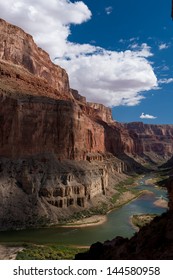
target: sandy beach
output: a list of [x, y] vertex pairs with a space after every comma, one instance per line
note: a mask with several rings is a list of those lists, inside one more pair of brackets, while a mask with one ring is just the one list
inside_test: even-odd
[[159, 207], [166, 208], [168, 208], [168, 201], [167, 201], [164, 199], [159, 199], [155, 201], [154, 204], [155, 205]]
[[74, 222], [75, 223], [69, 223], [65, 225], [60, 226], [63, 227], [82, 227], [95, 226], [105, 223], [107, 220], [107, 216], [105, 215], [95, 215], [90, 217], [84, 218], [79, 220]]

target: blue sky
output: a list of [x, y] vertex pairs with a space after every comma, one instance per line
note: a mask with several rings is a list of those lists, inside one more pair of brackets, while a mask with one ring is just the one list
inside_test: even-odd
[[70, 83], [72, 87], [78, 89], [79, 93], [86, 96], [88, 101], [94, 101], [112, 107], [113, 115], [114, 119], [121, 122], [142, 121], [146, 123], [153, 123], [168, 124], [173, 123], [173, 115], [172, 111], [173, 97], [173, 24], [171, 17], [171, 0], [148, 0], [144, 1], [134, 0], [87, 0], [79, 1], [57, 0], [41, 1], [43, 0], [19, 0], [14, 2], [13, 0], [7, 0], [0, 4], [0, 16], [6, 20], [19, 26], [32, 35], [37, 44], [48, 52], [52, 60], [66, 69], [70, 78]]
[[[109, 1], [101, 0], [97, 1], [87, 0], [85, 2], [91, 10], [93, 15], [91, 20], [82, 25], [72, 27], [72, 33], [70, 37], [70, 40], [82, 43], [93, 42], [98, 45], [107, 49], [119, 51], [124, 51], [131, 48], [132, 45], [145, 43], [151, 47], [151, 51], [153, 55], [149, 60], [151, 63], [158, 80], [164, 80], [158, 86], [160, 89], [144, 92], [144, 98], [137, 106], [119, 106], [113, 107], [113, 116], [116, 120], [125, 122], [138, 121], [142, 121], [148, 123], [173, 123], [173, 80], [169, 83], [168, 79], [173, 77], [173, 23], [171, 19], [171, 1], [155, 0], [143, 2], [143, 6], [139, 0], [124, 1], [120, 0], [107, 0]], [[140, 119], [141, 113], [143, 113], [158, 117], [155, 119]]]

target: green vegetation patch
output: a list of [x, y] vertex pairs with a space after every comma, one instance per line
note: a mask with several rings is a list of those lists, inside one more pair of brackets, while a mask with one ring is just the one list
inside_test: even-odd
[[28, 244], [23, 251], [19, 252], [18, 253], [16, 257], [17, 260], [67, 260], [74, 259], [74, 256], [78, 253], [86, 251], [86, 248], [80, 248], [67, 246], [53, 245], [32, 245]]
[[[106, 215], [109, 210], [109, 205], [106, 203], [101, 202], [97, 207], [91, 207], [93, 208], [82, 210], [84, 211], [77, 212], [70, 216], [66, 218], [59, 219], [59, 224], [57, 225], [65, 225], [69, 223], [74, 223], [79, 220], [90, 217], [94, 215]], [[54, 227], [53, 225], [52, 227]]]
[[158, 215], [154, 214], [141, 214], [139, 215], [133, 215], [132, 217], [132, 221], [133, 225], [134, 225], [139, 228], [139, 229], [148, 224]]
[[128, 187], [133, 185], [138, 177], [140, 176], [136, 175], [135, 176], [127, 178], [127, 179], [117, 184], [115, 187], [116, 190], [120, 190], [121, 192], [121, 189], [127, 186], [128, 186]]
[[130, 177], [125, 180], [121, 182], [116, 185], [115, 185], [114, 189], [118, 192], [117, 193], [113, 195], [111, 199], [111, 203], [115, 204], [117, 201], [121, 196], [121, 195], [125, 194], [125, 193], [130, 191], [133, 195], [137, 196], [140, 192], [140, 191], [135, 188], [134, 185], [134, 184], [136, 180], [139, 176], [138, 175], [136, 176]]

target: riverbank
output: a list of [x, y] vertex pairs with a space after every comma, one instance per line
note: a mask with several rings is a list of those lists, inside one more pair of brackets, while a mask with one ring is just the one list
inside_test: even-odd
[[79, 220], [72, 223], [68, 223], [64, 225], [59, 226], [61, 227], [84, 227], [95, 226], [105, 223], [107, 220], [107, 216], [105, 215], [94, 215], [94, 216], [83, 218]]
[[139, 229], [148, 224], [158, 215], [152, 214], [140, 214], [138, 215], [132, 215], [129, 220], [130, 222], [130, 223], [136, 231], [139, 231]]
[[[61, 225], [57, 225], [57, 227], [68, 228], [79, 228], [86, 227], [97, 226], [103, 224], [107, 221], [107, 216], [106, 214], [104, 215], [95, 215], [88, 217], [80, 219], [74, 222]], [[141, 196], [147, 194], [152, 195], [153, 193], [147, 190], [144, 190], [139, 192], [135, 195], [129, 192], [123, 194], [121, 198], [115, 204], [107, 213], [107, 214], [114, 210], [119, 208], [126, 204], [127, 204]]]
[[137, 198], [145, 192], [143, 191], [139, 191], [135, 190], [135, 186], [139, 185], [138, 184], [138, 181], [144, 176], [142, 175], [134, 176], [127, 178], [123, 181], [119, 182], [114, 188], [114, 193], [111, 197], [107, 197], [107, 201], [102, 202], [99, 206], [83, 210], [83, 211], [75, 213], [71, 216], [69, 218], [60, 220], [60, 224], [52, 225], [51, 228], [64, 227], [88, 227], [100, 225], [106, 222], [107, 220], [107, 214], [112, 211], [119, 208], [133, 200]]
[[[103, 224], [107, 221], [107, 214], [116, 209], [118, 209], [143, 195], [154, 195], [152, 191], [147, 190], [137, 191], [136, 188], [139, 184], [140, 180], [145, 176], [143, 175], [142, 175], [135, 178], [130, 178], [123, 182], [121, 182], [114, 188], [119, 191], [114, 195], [112, 197], [109, 204], [105, 208], [105, 213], [96, 215], [91, 212], [91, 216], [85, 216], [81, 218], [75, 220], [71, 222], [63, 223], [65, 224], [54, 226], [57, 227], [63, 227], [70, 228], [75, 227], [73, 228], [88, 227], [95, 226]], [[159, 207], [165, 208], [169, 207], [167, 205], [167, 201], [160, 199], [155, 201], [155, 205]], [[156, 177], [145, 180], [145, 184], [150, 184], [155, 185], [154, 183], [157, 181]]]
[[25, 248], [23, 247], [15, 247], [17, 246], [13, 247], [12, 245], [12, 247], [5, 245], [0, 245], [0, 260], [15, 260], [18, 253], [22, 251]]
[[[84, 227], [97, 226], [103, 224], [107, 221], [107, 216], [106, 214], [104, 215], [94, 215], [89, 217], [83, 218], [71, 223], [64, 224], [59, 226], [57, 224], [57, 227], [68, 228], [80, 228]], [[111, 208], [107, 213], [107, 214], [113, 211], [114, 210], [119, 208], [144, 195], [153, 195], [155, 194], [151, 191], [147, 190], [142, 190], [135, 194], [136, 195], [133, 194], [129, 191], [125, 193], [123, 193], [119, 199], [114, 203], [114, 207]], [[155, 205], [162, 208], [168, 208], [168, 203], [166, 200], [162, 199], [159, 199], [155, 201], [154, 204]], [[142, 222], [143, 223], [146, 219], [146, 222], [148, 222], [150, 218], [148, 217], [153, 215], [139, 215]], [[130, 219], [130, 223], [136, 228], [134, 229], [138, 229], [133, 223], [131, 219], [133, 218], [131, 217]]]

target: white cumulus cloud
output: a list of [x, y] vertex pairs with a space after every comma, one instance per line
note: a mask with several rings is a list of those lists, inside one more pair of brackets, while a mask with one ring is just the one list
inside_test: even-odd
[[80, 24], [90, 19], [92, 14], [86, 5], [81, 1], [77, 1], [73, 3], [68, 0], [51, 0], [47, 1], [37, 0], [20, 0], [14, 1], [12, 0], [0, 1], [0, 16], [6, 20], [22, 28], [33, 36], [37, 44], [49, 53], [52, 59], [56, 55], [62, 56], [67, 51], [68, 47], [68, 43], [67, 39], [70, 34], [70, 24]]
[[142, 119], [156, 119], [157, 117], [147, 114], [142, 113], [140, 117]]
[[159, 50], [161, 50], [169, 48], [169, 45], [165, 43], [163, 43], [159, 45]]
[[32, 35], [37, 44], [48, 52], [53, 61], [66, 69], [69, 75], [71, 87], [79, 90], [79, 93], [86, 96], [89, 101], [99, 102], [109, 106], [127, 105], [132, 106], [138, 104], [144, 97], [144, 92], [157, 88], [157, 79], [149, 59], [152, 55], [150, 48], [147, 44], [143, 44], [136, 49], [119, 52], [115, 51], [109, 51], [98, 46], [94, 46], [90, 44], [79, 44], [70, 42], [68, 38], [71, 32], [71, 25], [80, 24], [91, 19], [92, 13], [83, 1], [57, 0], [41, 1], [43, 0], [20, 0], [14, 1], [12, 0], [0, 1], [0, 16], [6, 20], [14, 24], [19, 26]]
[[107, 15], [111, 14], [113, 10], [113, 7], [111, 6], [109, 6], [105, 8], [105, 11]]
[[161, 79], [157, 82], [160, 84], [168, 84], [173, 82], [173, 78], [163, 78], [165, 79]]
[[146, 45], [141, 47], [141, 51], [135, 52], [129, 50], [124, 52], [113, 52], [102, 49], [97, 50], [96, 52], [89, 55], [80, 55], [69, 60], [59, 59], [59, 63], [66, 69], [69, 74], [71, 86], [78, 89], [83, 94], [88, 97], [88, 100], [96, 102], [100, 102], [110, 106], [126, 105], [131, 106], [138, 104], [143, 97], [142, 92], [149, 90], [158, 84], [151, 66], [145, 58], [151, 55]]

